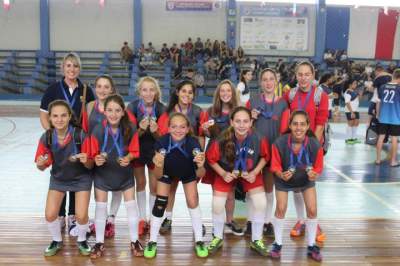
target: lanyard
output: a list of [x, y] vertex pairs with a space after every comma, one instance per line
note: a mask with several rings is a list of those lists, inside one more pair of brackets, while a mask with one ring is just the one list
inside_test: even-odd
[[[309, 154], [307, 150], [306, 149], [306, 145], [308, 141], [308, 138], [306, 137], [301, 146], [301, 148], [298, 154], [299, 155], [295, 155], [293, 150], [292, 147], [291, 137], [289, 136], [288, 140], [288, 144], [290, 152], [290, 163], [289, 168], [296, 168], [298, 165], [300, 168], [303, 164], [301, 160], [302, 160], [303, 154], [304, 153], [306, 161], [306, 165], [307, 167], [312, 166], [310, 162]], [[296, 156], [296, 163], [294, 163], [294, 156]]]
[[[186, 115], [187, 115], [191, 112], [192, 108], [192, 106], [190, 103], [187, 109]], [[180, 105], [178, 104], [180, 103], [177, 103], [178, 107], [180, 113], [183, 113], [183, 111]]]
[[259, 107], [258, 110], [259, 110], [261, 115], [266, 119], [271, 119], [273, 115], [274, 111], [275, 103], [275, 94], [273, 97], [271, 106], [271, 110], [269, 112], [268, 107], [269, 105], [265, 99], [266, 98], [262, 95], [260, 95], [261, 98], [263, 103], [263, 107]]
[[187, 152], [183, 149], [183, 146], [185, 143], [186, 138], [181, 141], [177, 142], [175, 142], [173, 141], [171, 136], [169, 136], [169, 141], [168, 148], [166, 152], [166, 154], [168, 154], [174, 150], [174, 149], [178, 149], [186, 158], [189, 158], [189, 156]]
[[63, 81], [60, 81], [60, 88], [63, 94], [65, 99], [68, 103], [71, 108], [73, 108], [74, 105], [76, 101], [76, 91], [79, 89], [75, 89], [71, 96], [72, 97], [72, 101], [71, 101], [66, 92], [66, 89], [63, 84]]
[[[116, 133], [114, 135], [111, 130], [111, 129], [108, 124], [105, 129], [104, 136], [104, 141], [101, 150], [102, 154], [104, 152], [110, 153], [114, 147], [117, 149], [118, 156], [121, 157], [123, 156], [122, 138], [122, 134], [120, 128], [118, 128]], [[108, 140], [108, 135], [110, 134], [111, 136], [113, 141], [113, 145], [106, 152], [106, 148]]]
[[143, 114], [144, 118], [148, 118], [148, 117], [152, 118], [156, 118], [156, 103], [154, 102], [153, 106], [152, 104], [152, 109], [150, 113], [148, 112], [144, 102], [143, 99], [140, 99], [138, 106], [138, 108], [141, 112]]
[[301, 104], [301, 98], [299, 93], [298, 95], [298, 99], [297, 97], [298, 102], [297, 109], [300, 110], [304, 110], [306, 109], [312, 93], [310, 92], [312, 92], [314, 88], [312, 86], [311, 88], [307, 93], [304, 105]]
[[247, 165], [246, 161], [247, 161], [248, 143], [248, 139], [246, 136], [246, 138], [242, 143], [242, 145], [239, 144], [238, 141], [235, 141], [236, 159], [234, 165], [234, 170], [237, 171], [241, 170], [242, 172], [246, 172], [247, 170]]
[[[72, 133], [73, 129], [70, 125], [68, 128], [68, 129], [67, 133], [65, 137], [66, 140], [68, 138], [66, 137], [71, 137], [71, 139], [73, 146], [73, 152], [72, 156], [73, 155], [79, 154], [78, 153], [75, 141]], [[54, 150], [57, 151], [59, 150], [60, 146], [58, 142], [58, 135], [56, 130], [54, 128], [52, 136], [52, 145]], [[65, 143], [65, 140], [64, 141]]]

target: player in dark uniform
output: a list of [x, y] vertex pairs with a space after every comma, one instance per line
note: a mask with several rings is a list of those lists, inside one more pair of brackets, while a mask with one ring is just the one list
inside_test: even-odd
[[128, 116], [125, 111], [125, 106], [122, 97], [118, 95], [112, 95], [106, 98], [104, 105], [104, 112], [106, 119], [103, 124], [97, 125], [92, 132], [91, 139], [91, 158], [95, 160], [94, 176], [94, 180], [96, 204], [95, 216], [96, 234], [96, 242], [91, 254], [91, 258], [97, 258], [103, 255], [104, 249], [104, 233], [107, 215], [107, 199], [108, 191], [122, 191], [124, 198], [127, 216], [130, 240], [131, 242], [130, 247], [134, 256], [143, 256], [143, 248], [138, 239], [138, 225], [139, 217], [137, 204], [135, 200], [135, 184], [133, 176], [133, 160], [139, 157], [139, 140], [137, 131], [130, 122]]
[[272, 245], [270, 253], [272, 258], [280, 258], [282, 245], [282, 235], [284, 223], [284, 219], [287, 207], [288, 196], [288, 192], [292, 191], [303, 194], [304, 202], [306, 206], [307, 220], [305, 221], [306, 225], [308, 247], [307, 252], [308, 256], [317, 261], [321, 261], [322, 257], [319, 250], [319, 247], [315, 245], [318, 223], [317, 218], [317, 201], [315, 185], [315, 181], [322, 172], [323, 168], [323, 150], [318, 140], [310, 129], [310, 122], [308, 114], [302, 110], [297, 110], [292, 113], [289, 123], [290, 133], [283, 135], [277, 139], [272, 146], [271, 171], [275, 177], [276, 201], [277, 200], [274, 223], [275, 242]]
[[62, 238], [60, 222], [58, 218], [58, 213], [66, 191], [70, 191], [75, 192], [76, 225], [78, 230], [78, 244], [79, 250], [82, 255], [89, 255], [91, 250], [86, 241], [86, 234], [89, 226], [88, 221], [88, 208], [92, 183], [92, 178], [88, 169], [93, 168], [93, 161], [89, 159], [90, 142], [85, 133], [78, 127], [74, 126], [72, 111], [68, 103], [62, 100], [57, 100], [50, 103], [48, 109], [50, 128], [41, 136], [35, 158], [38, 169], [43, 170], [51, 165], [51, 171], [50, 182], [45, 211], [47, 224], [53, 240], [44, 253], [45, 256], [53, 256], [62, 248]]
[[199, 197], [197, 187], [198, 178], [204, 177], [205, 171], [204, 164], [205, 160], [205, 156], [197, 139], [190, 134], [190, 124], [189, 119], [183, 114], [179, 113], [175, 113], [170, 116], [168, 127], [169, 133], [163, 136], [156, 142], [155, 147], [156, 153], [153, 160], [155, 167], [154, 173], [158, 179], [157, 186], [157, 194], [154, 206], [152, 212], [149, 241], [145, 249], [144, 254], [145, 258], [155, 258], [157, 251], [157, 238], [163, 219], [164, 213], [168, 203], [172, 180], [177, 180], [182, 182], [185, 193], [187, 205], [191, 218], [195, 241], [195, 252], [198, 257], [207, 257], [208, 253], [207, 249], [203, 242], [201, 214], [199, 203]]
[[127, 107], [127, 113], [131, 122], [138, 128], [140, 149], [140, 157], [134, 161], [134, 174], [136, 182], [136, 189], [140, 220], [139, 223], [139, 235], [142, 235], [148, 227], [148, 224], [146, 220], [146, 185], [145, 166], [147, 166], [149, 175], [149, 186], [150, 190], [149, 201], [149, 210], [152, 210], [154, 204], [156, 193], [156, 187], [157, 181], [153, 173], [154, 165], [152, 161], [154, 154], [154, 142], [160, 137], [159, 128], [157, 123], [160, 117], [165, 111], [165, 106], [160, 102], [161, 98], [161, 92], [158, 81], [151, 77], [147, 76], [139, 79], [137, 86], [138, 99], [130, 103]]

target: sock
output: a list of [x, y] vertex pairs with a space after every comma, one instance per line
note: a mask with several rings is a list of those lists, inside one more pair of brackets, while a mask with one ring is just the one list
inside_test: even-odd
[[203, 241], [202, 232], [202, 228], [201, 211], [199, 206], [196, 206], [198, 207], [192, 209], [188, 208], [190, 216], [191, 216], [192, 225], [194, 233], [195, 241]]
[[355, 139], [357, 138], [357, 131], [358, 127], [357, 126], [353, 126], [355, 127], [352, 127], [352, 138]]
[[95, 213], [95, 218], [96, 238], [96, 243], [104, 243], [104, 238], [105, 228], [107, 216], [107, 203], [105, 202], [96, 202]]
[[[122, 197], [122, 192], [120, 191], [113, 191], [112, 193], [112, 197], [110, 205], [110, 212], [109, 214], [114, 216], [115, 217], [116, 217], [121, 203]], [[114, 219], [112, 222], [114, 223]]]
[[307, 238], [308, 246], [313, 246], [315, 243], [316, 235], [317, 233], [318, 219], [314, 218], [316, 219], [308, 219], [305, 221], [306, 225]]
[[78, 229], [78, 236], [77, 241], [80, 242], [85, 241], [87, 240], [86, 235], [88, 231], [89, 225], [89, 223], [83, 224], [84, 225], [77, 223], [76, 224], [76, 225]]
[[213, 222], [213, 232], [214, 236], [223, 239], [223, 234], [225, 222], [226, 215], [225, 211], [226, 197], [221, 197], [213, 196], [212, 220]]
[[252, 222], [251, 227], [252, 225], [252, 241], [261, 240], [262, 240], [263, 229], [265, 217], [264, 212], [257, 212], [253, 214]]
[[165, 211], [165, 216], [167, 219], [172, 220], [172, 211]]
[[275, 217], [273, 220], [273, 226], [275, 238], [275, 242], [279, 245], [282, 245], [282, 238], [283, 232], [284, 220], [286, 219], [282, 219]]
[[137, 194], [137, 202], [139, 209], [139, 216], [141, 220], [145, 220], [146, 218], [146, 192], [144, 189], [143, 191], [139, 191], [135, 194]]
[[297, 218], [301, 223], [303, 223], [305, 218], [305, 212], [304, 199], [302, 193], [293, 193], [293, 196], [296, 210]]
[[139, 221], [138, 208], [137, 204], [135, 200], [130, 200], [132, 201], [126, 201], [125, 204], [127, 215], [128, 225], [131, 242], [136, 242], [138, 239], [138, 223]]
[[155, 195], [150, 194], [149, 197], [149, 207], [150, 215], [153, 209], [156, 197]]
[[265, 223], [272, 223], [272, 216], [274, 201], [274, 197], [273, 192], [269, 192], [271, 193], [266, 193], [267, 205], [265, 219]]
[[350, 126], [347, 126], [346, 129], [346, 139], [351, 139], [352, 137], [352, 130]]
[[251, 220], [253, 216], [253, 206], [251, 200], [250, 196], [249, 198], [249, 193], [246, 194], [246, 199], [247, 215], [247, 220], [249, 221], [253, 221]]
[[52, 237], [53, 241], [61, 242], [62, 240], [61, 230], [60, 226], [60, 222], [58, 218], [51, 222], [47, 222], [48, 229]]
[[154, 215], [151, 216], [150, 231], [150, 236], [149, 241], [153, 242], [157, 242], [158, 235], [163, 219], [159, 217], [155, 217]]

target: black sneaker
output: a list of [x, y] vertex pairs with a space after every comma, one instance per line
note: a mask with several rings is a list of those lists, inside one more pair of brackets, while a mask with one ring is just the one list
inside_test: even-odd
[[230, 222], [232, 223], [227, 223], [225, 224], [224, 233], [236, 235], [234, 236], [243, 236], [244, 234], [244, 230], [234, 221]]
[[165, 218], [164, 221], [163, 221], [159, 231], [161, 233], [159, 234], [164, 234], [170, 232], [172, 228], [172, 220], [171, 220], [167, 218]]
[[274, 237], [274, 232], [273, 225], [270, 223], [266, 224], [264, 224], [263, 231], [263, 235], [267, 237]]
[[204, 224], [202, 224], [202, 236], [204, 237], [206, 234], [206, 228]]
[[246, 235], [250, 236], [252, 233], [252, 228], [251, 230], [252, 226], [251, 221], [247, 221], [245, 232], [245, 236]]

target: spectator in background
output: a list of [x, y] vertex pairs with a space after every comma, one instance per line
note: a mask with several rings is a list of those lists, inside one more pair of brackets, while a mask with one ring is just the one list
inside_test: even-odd
[[121, 60], [121, 64], [125, 65], [129, 65], [133, 57], [133, 53], [132, 49], [128, 46], [128, 42], [125, 41], [120, 51]]
[[223, 55], [228, 56], [228, 48], [225, 41], [223, 41], [221, 42], [220, 51], [220, 57], [225, 56]]
[[188, 38], [187, 42], [185, 44], [185, 52], [186, 56], [191, 58], [193, 55], [193, 47], [194, 49], [193, 43], [191, 38]]
[[332, 117], [332, 110], [334, 95], [332, 87], [333, 83], [334, 85], [334, 80], [335, 78], [333, 73], [330, 72], [323, 75], [322, 75], [319, 81], [319, 87], [327, 94], [329, 99], [328, 102], [329, 117], [327, 118], [331, 119]]
[[211, 39], [207, 39], [204, 45], [204, 54], [208, 56], [208, 57], [212, 57], [212, 44], [210, 40]]
[[239, 46], [236, 53], [236, 63], [239, 65], [243, 64], [245, 61], [245, 56], [243, 48], [240, 46]]
[[212, 55], [215, 57], [220, 57], [221, 53], [221, 48], [220, 44], [218, 40], [215, 40], [213, 46], [212, 51]]
[[183, 79], [192, 81], [196, 87], [196, 89], [203, 88], [204, 88], [204, 82], [205, 84], [204, 76], [200, 73], [195, 71], [194, 69], [190, 68], [187, 71], [187, 72]]
[[344, 80], [342, 76], [340, 75], [338, 76], [337, 77], [336, 81], [334, 84], [332, 89], [334, 94], [333, 97], [333, 107], [334, 109], [333, 114], [334, 118], [338, 118], [339, 116], [340, 99], [342, 98], [342, 94], [344, 89]]
[[206, 74], [206, 78], [208, 78], [210, 73], [214, 74], [216, 80], [218, 77], [218, 71], [220, 62], [218, 58], [219, 57], [211, 57], [206, 61], [204, 66], [205, 68]]
[[221, 59], [221, 60], [218, 71], [219, 76], [221, 80], [228, 79], [230, 78], [230, 71], [232, 67], [232, 62], [230, 58], [224, 54], [222, 54]]
[[178, 61], [179, 53], [180, 52], [179, 48], [178, 48], [176, 43], [173, 43], [172, 47], [169, 50], [170, 53], [170, 57], [175, 65], [176, 66], [178, 65]]
[[249, 83], [252, 79], [253, 78], [253, 74], [252, 70], [248, 69], [243, 69], [240, 75], [240, 81], [238, 85], [237, 86], [236, 90], [239, 96], [239, 104], [243, 106], [249, 101], [250, 97], [250, 90]]
[[161, 64], [164, 64], [165, 61], [170, 58], [170, 52], [168, 48], [166, 43], [164, 43], [161, 50], [159, 60]]
[[195, 48], [194, 55], [196, 59], [199, 54], [202, 58], [203, 54], [203, 51], [204, 47], [203, 42], [202, 42], [200, 37], [198, 37], [197, 40], [194, 45], [194, 50]]
[[374, 91], [374, 95], [371, 100], [369, 105], [368, 114], [370, 115], [370, 119], [376, 116], [376, 104], [379, 100], [377, 98], [377, 90], [383, 85], [391, 81], [392, 77], [390, 73], [386, 72], [383, 66], [377, 65], [375, 69], [375, 78], [373, 82]]

